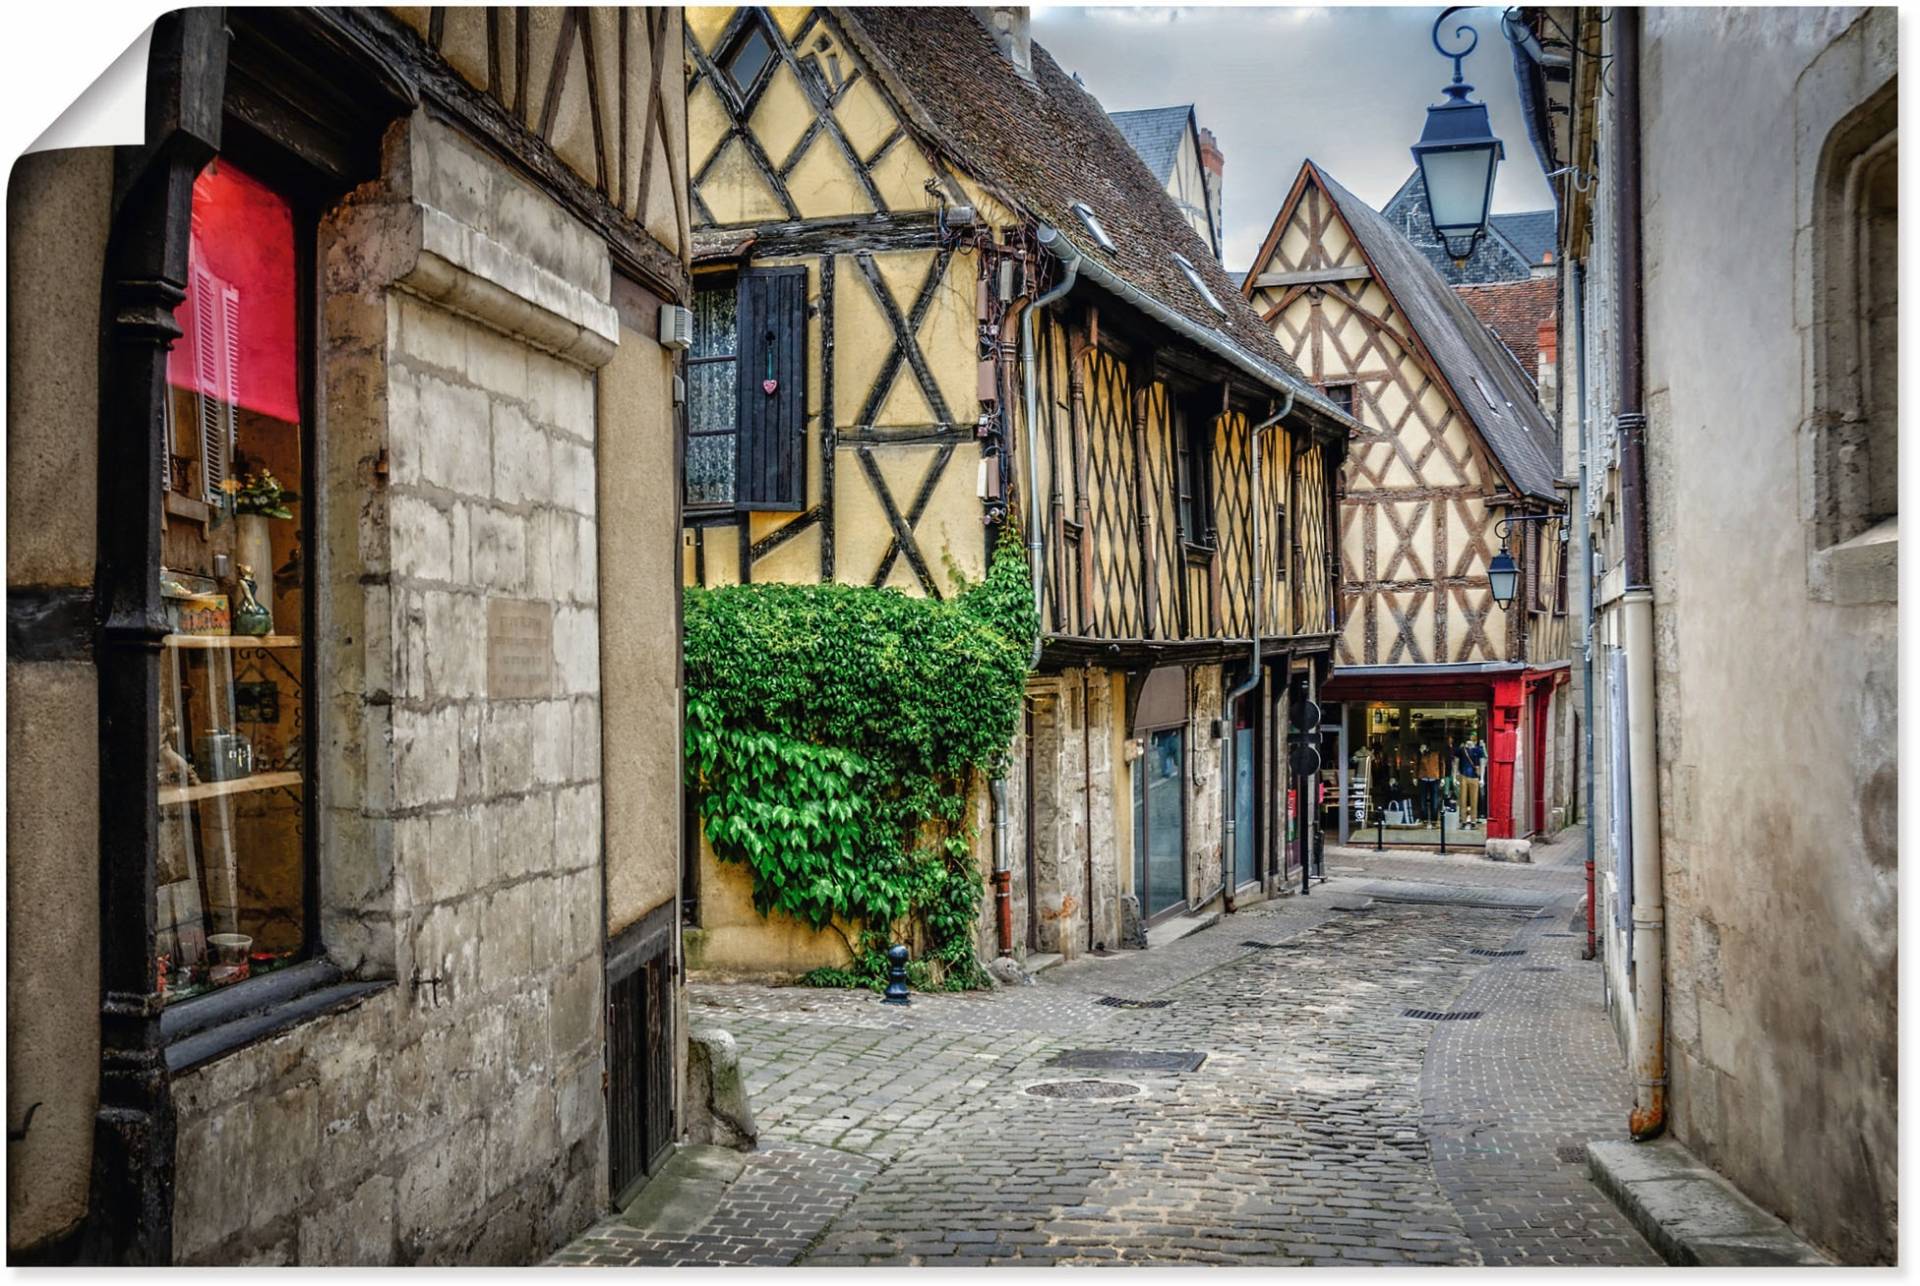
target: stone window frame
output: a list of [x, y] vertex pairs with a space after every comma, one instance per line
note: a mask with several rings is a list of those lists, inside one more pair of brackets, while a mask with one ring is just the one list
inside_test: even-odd
[[1796, 188], [1796, 323], [1803, 337], [1803, 418], [1800, 434], [1801, 519], [1805, 535], [1808, 597], [1841, 606], [1897, 602], [1898, 546], [1897, 516], [1875, 514], [1860, 475], [1881, 466], [1857, 463], [1869, 440], [1870, 391], [1866, 387], [1858, 205], [1863, 171], [1897, 146], [1898, 100], [1890, 18], [1869, 10], [1819, 56], [1801, 76], [1795, 88]]

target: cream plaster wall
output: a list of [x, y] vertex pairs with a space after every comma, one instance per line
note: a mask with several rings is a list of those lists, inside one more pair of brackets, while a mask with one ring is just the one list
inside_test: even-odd
[[[11, 1253], [46, 1241], [74, 1227], [86, 1213], [99, 1066], [98, 731], [95, 669], [90, 659], [27, 662], [9, 655], [7, 667], [7, 1123], [17, 1129], [34, 1103], [40, 1104], [24, 1140], [8, 1142], [8, 1246]], [[85, 588], [93, 582], [95, 555], [99, 305], [112, 184], [112, 152], [104, 148], [34, 153], [16, 162], [9, 180], [7, 210], [7, 547], [9, 586]]]

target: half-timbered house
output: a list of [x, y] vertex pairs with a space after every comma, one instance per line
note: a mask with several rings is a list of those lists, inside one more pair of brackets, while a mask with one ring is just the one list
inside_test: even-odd
[[144, 142], [28, 154], [14, 166], [8, 192], [8, 1244], [10, 1261], [169, 1264], [491, 1263], [536, 1261], [591, 1222], [669, 1150], [678, 1124], [678, 832], [676, 353], [662, 342], [661, 309], [686, 304], [689, 278], [680, 11], [666, 8], [210, 8], [161, 15], [144, 47]]
[[[1327, 674], [1336, 622], [1330, 563], [1332, 486], [1352, 421], [1311, 387], [1233, 289], [1193, 227], [1094, 100], [1028, 38], [1024, 11], [947, 9], [690, 9], [687, 23], [696, 317], [690, 372], [684, 572], [691, 584], [833, 580], [939, 596], [980, 575], [1003, 524], [1016, 521], [1033, 559], [1043, 635], [1013, 773], [976, 795], [980, 862], [995, 872], [980, 931], [984, 955], [1074, 954], [1118, 945], [1135, 917], [1154, 920], [1278, 886], [1307, 835], [1288, 815], [1287, 694], [1304, 698]], [[697, 833], [698, 906], [689, 959], [722, 968], [798, 968], [845, 959], [842, 938], [764, 919], [752, 908], [745, 871], [714, 857]], [[1230, 727], [1241, 751], [1237, 815], [1225, 815], [1219, 774]], [[1229, 705], [1257, 632], [1265, 649], [1250, 699]]]
[[[1363, 825], [1399, 842], [1477, 842], [1547, 831], [1571, 784], [1568, 764], [1551, 764], [1549, 729], [1569, 715], [1559, 694], [1568, 677], [1557, 442], [1534, 388], [1512, 357], [1396, 227], [1310, 161], [1304, 163], [1241, 289], [1307, 375], [1366, 426], [1350, 449], [1342, 480], [1339, 523], [1341, 630], [1328, 698], [1328, 821], [1336, 805], [1342, 838]], [[1519, 566], [1519, 588], [1510, 607], [1495, 603], [1488, 569], [1502, 547]]]

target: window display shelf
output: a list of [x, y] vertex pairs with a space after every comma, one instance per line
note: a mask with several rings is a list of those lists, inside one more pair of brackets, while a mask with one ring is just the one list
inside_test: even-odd
[[255, 773], [247, 777], [183, 786], [161, 787], [157, 798], [161, 806], [178, 805], [205, 799], [299, 785], [302, 781], [301, 773], [292, 771]]
[[236, 649], [252, 647], [271, 648], [288, 648], [301, 646], [303, 640], [297, 636], [275, 634], [263, 635], [210, 635], [168, 634], [162, 639], [165, 647], [190, 650], [205, 649]]

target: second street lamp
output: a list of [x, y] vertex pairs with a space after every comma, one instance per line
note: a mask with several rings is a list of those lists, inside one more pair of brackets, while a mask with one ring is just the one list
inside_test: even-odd
[[1454, 39], [1466, 38], [1467, 44], [1453, 52], [1441, 45], [1440, 27], [1450, 16], [1470, 6], [1456, 6], [1445, 9], [1436, 21], [1431, 39], [1437, 51], [1454, 62], [1453, 81], [1445, 87], [1446, 101], [1429, 107], [1421, 140], [1410, 150], [1422, 174], [1431, 224], [1452, 258], [1463, 261], [1471, 254], [1487, 227], [1495, 175], [1505, 150], [1502, 141], [1492, 133], [1487, 105], [1469, 98], [1473, 87], [1463, 81], [1462, 62], [1478, 45], [1477, 31], [1464, 23], [1453, 31]]

